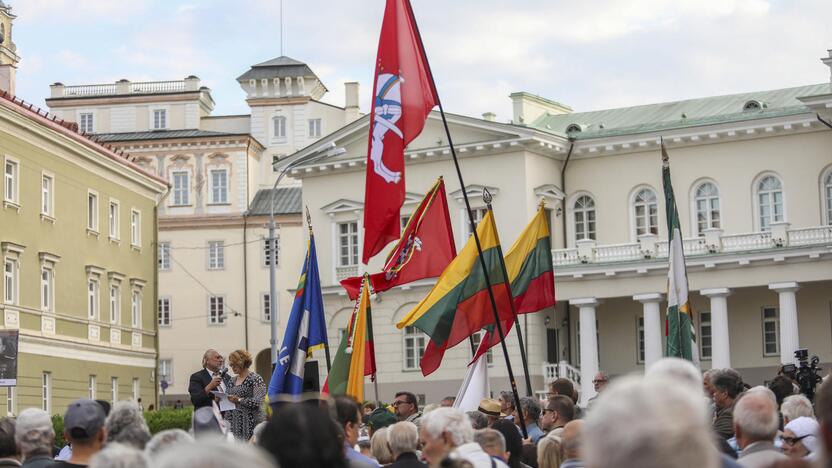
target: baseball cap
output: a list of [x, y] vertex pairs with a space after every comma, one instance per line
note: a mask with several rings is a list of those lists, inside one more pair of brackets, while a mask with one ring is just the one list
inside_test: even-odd
[[104, 410], [100, 404], [93, 400], [89, 399], [80, 399], [73, 402], [69, 405], [64, 417], [64, 430], [74, 439], [83, 440], [90, 439], [95, 436], [104, 425], [106, 416]]

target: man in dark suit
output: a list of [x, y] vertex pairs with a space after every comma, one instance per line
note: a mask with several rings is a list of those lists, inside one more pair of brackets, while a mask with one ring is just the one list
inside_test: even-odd
[[190, 376], [189, 387], [189, 392], [191, 401], [195, 409], [211, 405], [213, 398], [212, 391], [220, 391], [225, 393], [232, 383], [232, 379], [223, 368], [224, 358], [220, 353], [213, 349], [209, 349], [204, 353], [202, 361], [203, 368]]
[[388, 445], [390, 448], [395, 462], [387, 466], [390, 468], [427, 468], [427, 465], [419, 460], [416, 454], [419, 441], [418, 430], [415, 424], [406, 421], [402, 421], [392, 425], [387, 428]]

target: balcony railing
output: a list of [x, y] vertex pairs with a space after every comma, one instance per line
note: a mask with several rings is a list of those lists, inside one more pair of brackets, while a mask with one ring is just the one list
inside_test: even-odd
[[121, 80], [115, 83], [66, 86], [58, 82], [51, 86], [51, 97], [78, 97], [101, 96], [132, 95], [167, 93], [177, 93], [189, 91], [198, 91], [200, 87], [200, 80], [195, 77], [189, 77], [183, 80], [142, 82], [131, 82], [127, 80]]
[[359, 270], [358, 265], [351, 265], [347, 266], [340, 266], [336, 267], [336, 272], [337, 282], [342, 280], [350, 277], [354, 277], [359, 275]]
[[[832, 244], [832, 226], [823, 226], [795, 229], [789, 229], [789, 223], [772, 223], [771, 230], [751, 233], [723, 235], [720, 229], [707, 229], [702, 237], [684, 239], [683, 243], [685, 255], [691, 256], [771, 249], [777, 248]], [[658, 241], [654, 234], [639, 236], [639, 241], [632, 243], [596, 246], [594, 240], [578, 240], [576, 248], [564, 249], [556, 249], [552, 250], [553, 262], [555, 266], [632, 261], [655, 258], [668, 258], [668, 241]]]

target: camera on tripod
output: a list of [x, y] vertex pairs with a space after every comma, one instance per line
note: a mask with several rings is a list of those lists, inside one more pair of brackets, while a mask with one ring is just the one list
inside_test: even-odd
[[794, 352], [795, 359], [798, 361], [798, 365], [792, 364], [784, 364], [781, 371], [797, 382], [800, 388], [800, 392], [806, 396], [811, 401], [813, 401], [816, 387], [822, 380], [820, 375], [820, 370], [817, 365], [820, 362], [818, 356], [812, 356], [811, 362], [809, 358], [808, 349], [802, 348]]

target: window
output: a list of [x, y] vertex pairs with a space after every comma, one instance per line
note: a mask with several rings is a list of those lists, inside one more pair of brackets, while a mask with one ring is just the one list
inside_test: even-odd
[[779, 310], [775, 307], [764, 307], [762, 311], [763, 344], [764, 356], [774, 356], [779, 355]]
[[225, 320], [224, 300], [224, 296], [209, 296], [209, 324], [224, 324]]
[[173, 383], [172, 363], [172, 359], [159, 359], [159, 369], [158, 371], [161, 381], [165, 381], [169, 384]]
[[117, 400], [118, 402], [118, 378], [116, 377], [111, 377], [111, 403], [114, 404]]
[[41, 309], [45, 311], [54, 312], [54, 273], [52, 267], [47, 265], [41, 265]]
[[141, 213], [137, 210], [133, 209], [131, 212], [131, 245], [137, 247], [141, 246]]
[[18, 163], [7, 158], [4, 165], [4, 200], [15, 204], [19, 203], [18, 198], [19, 170], [19, 165]]
[[52, 383], [51, 374], [48, 372], [44, 372], [42, 375], [42, 409], [51, 415], [52, 414], [51, 409]]
[[189, 172], [185, 171], [176, 171], [172, 173], [173, 197], [172, 201], [174, 206], [184, 206], [190, 204], [189, 197]]
[[[657, 198], [655, 192], [650, 189], [642, 189], [636, 195], [633, 201], [633, 208], [635, 223], [635, 232], [636, 236], [647, 234], [658, 234], [658, 211]], [[594, 239], [594, 225], [592, 229]]]
[[282, 116], [277, 116], [272, 119], [273, 127], [273, 139], [286, 139], [286, 117]]
[[93, 231], [98, 232], [98, 196], [96, 192], [88, 192], [87, 215], [87, 229]]
[[90, 375], [88, 382], [88, 397], [93, 400], [97, 399], [97, 375]]
[[120, 239], [120, 232], [119, 225], [120, 211], [119, 202], [112, 199], [109, 203], [108, 215], [109, 225], [109, 238], [116, 240]]
[[160, 298], [158, 301], [158, 326], [171, 326], [171, 309], [170, 298]]
[[425, 351], [426, 339], [426, 335], [420, 330], [413, 326], [408, 326], [404, 328], [404, 370], [416, 370], [420, 369], [420, 361]]
[[267, 322], [271, 322], [271, 302], [269, 293], [263, 293], [262, 296], [262, 302], [263, 320]]
[[[472, 335], [473, 344], [474, 350], [478, 349], [485, 332], [480, 331]], [[493, 364], [493, 347], [486, 352], [486, 361], [488, 365]]]
[[7, 304], [17, 304], [18, 271], [16, 259], [6, 258], [4, 261], [4, 302]]
[[694, 195], [694, 209], [696, 217], [696, 230], [697, 235], [701, 236], [705, 229], [716, 228], [721, 228], [720, 218], [719, 193], [717, 187], [712, 183], [706, 182], [699, 185], [696, 189]]
[[[463, 227], [462, 231], [466, 234], [462, 242], [466, 241], [473, 233], [470, 224], [470, 220], [466, 212], [463, 211]], [[472, 210], [475, 225], [474, 228], [480, 223], [487, 213], [487, 208], [476, 208]]]
[[131, 308], [131, 326], [134, 328], [139, 328], [141, 323], [141, 292], [137, 290], [132, 291]]
[[88, 316], [90, 320], [94, 320], [98, 319], [99, 315], [99, 280], [96, 278], [88, 278]]
[[826, 225], [832, 225], [832, 171], [829, 171], [824, 181], [824, 185], [823, 190], [826, 207]]
[[772, 223], [781, 222], [784, 220], [784, 202], [781, 182], [777, 177], [770, 175], [763, 178], [757, 185], [757, 196], [759, 213], [759, 226], [762, 231], [770, 231]]
[[91, 112], [83, 112], [79, 114], [79, 131], [83, 133], [94, 133], [94, 114]]
[[208, 261], [208, 270], [218, 270], [224, 268], [224, 241], [208, 241], [208, 252], [209, 256]]
[[110, 287], [110, 301], [110, 323], [114, 324], [119, 323], [120, 315], [120, 305], [121, 301], [120, 286], [116, 284], [112, 284]]
[[644, 317], [638, 317], [637, 320], [637, 364], [643, 364], [645, 360], [645, 338]]
[[[263, 262], [263, 266], [270, 266], [271, 256], [271, 252], [269, 246], [269, 238], [264, 239], [263, 250], [264, 257]], [[280, 266], [280, 238], [276, 235], [274, 240], [276, 248], [275, 253], [275, 260], [276, 266]]]
[[54, 216], [54, 207], [53, 209], [54, 200], [53, 191], [54, 179], [51, 175], [42, 174], [42, 187], [41, 214], [48, 216]]
[[158, 266], [160, 271], [166, 271], [170, 270], [171, 257], [170, 256], [170, 242], [162, 242], [159, 244], [158, 261]]
[[228, 171], [225, 169], [220, 169], [218, 170], [210, 170], [211, 192], [211, 204], [223, 204], [228, 203]]
[[16, 413], [16, 406], [17, 408], [16, 402], [15, 387], [7, 387], [7, 416], [14, 416]]
[[595, 241], [596, 235], [596, 229], [595, 225], [596, 217], [594, 200], [590, 197], [585, 195], [580, 197], [574, 202], [573, 209], [575, 228], [575, 240], [581, 240], [590, 239]]
[[164, 109], [153, 109], [153, 130], [163, 129], [167, 129], [166, 110]]
[[338, 243], [339, 247], [338, 266], [350, 266], [358, 264], [358, 224], [355, 220], [354, 222], [338, 223]]
[[322, 119], [309, 119], [308, 123], [309, 125], [309, 138], [319, 138], [321, 135], [321, 127]]
[[141, 397], [140, 390], [140, 380], [137, 378], [133, 378], [132, 381], [133, 399], [134, 401], [138, 401]]
[[704, 360], [710, 360], [712, 356], [712, 337], [711, 316], [710, 312], [700, 312], [699, 340], [700, 346], [700, 358]]
[[403, 232], [407, 225], [411, 217], [411, 215], [406, 215], [401, 217], [401, 223], [400, 228], [402, 232]]

